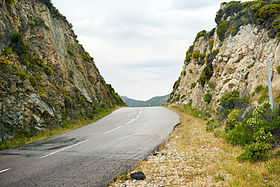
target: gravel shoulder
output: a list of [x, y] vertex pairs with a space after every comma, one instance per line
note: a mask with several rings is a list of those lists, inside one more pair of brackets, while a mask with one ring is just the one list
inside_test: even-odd
[[[116, 186], [120, 187], [131, 186], [280, 186], [280, 167], [277, 172], [272, 172], [267, 169], [267, 165], [275, 162], [279, 162], [279, 158], [273, 158], [266, 162], [252, 163], [248, 162], [240, 163], [235, 159], [243, 150], [239, 147], [234, 147], [229, 144], [223, 139], [216, 135], [206, 132], [206, 123], [203, 119], [194, 117], [188, 114], [189, 113], [180, 107], [169, 108], [181, 115], [181, 123], [170, 136], [170, 140], [166, 144], [161, 146], [158, 152], [152, 154], [145, 160], [135, 167], [135, 169], [119, 177], [116, 181], [111, 183], [109, 186]], [[133, 180], [129, 177], [129, 173], [140, 171], [145, 173], [147, 179], [139, 181]]]

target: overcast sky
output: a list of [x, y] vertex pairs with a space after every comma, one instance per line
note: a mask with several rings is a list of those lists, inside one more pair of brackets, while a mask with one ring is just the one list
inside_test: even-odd
[[79, 41], [95, 60], [97, 66], [107, 83], [112, 84], [116, 91], [121, 95], [127, 96], [134, 99], [146, 100], [155, 96], [165, 95], [171, 93], [173, 85], [179, 76], [182, 69], [183, 63], [187, 49], [192, 43], [197, 33], [204, 29], [208, 31], [215, 27], [214, 18], [223, 0], [120, 0], [52, 0], [53, 4], [66, 16], [68, 21], [73, 24], [74, 31], [78, 36]]

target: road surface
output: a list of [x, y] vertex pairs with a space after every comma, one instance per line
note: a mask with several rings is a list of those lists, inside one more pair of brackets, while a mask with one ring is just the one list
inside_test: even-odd
[[148, 108], [122, 108], [116, 111], [104, 118], [96, 122], [81, 128], [47, 139], [0, 152], [0, 187], [9, 186], [75, 186], [106, 186], [113, 178], [126, 171], [133, 168], [139, 161], [143, 159], [158, 146], [168, 139], [170, 133], [176, 125], [180, 123], [180, 119], [177, 114], [163, 107], [152, 107]]

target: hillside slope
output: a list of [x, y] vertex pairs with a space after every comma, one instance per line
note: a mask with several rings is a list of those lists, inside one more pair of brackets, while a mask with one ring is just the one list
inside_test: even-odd
[[169, 97], [169, 95], [164, 95], [166, 96], [160, 96], [154, 97], [146, 101], [137, 100], [131, 99], [125, 96], [121, 96], [122, 99], [128, 106], [133, 107], [142, 107], [159, 106], [165, 104], [167, 100]]
[[120, 97], [115, 92], [113, 88], [105, 82], [95, 65], [94, 60], [84, 49], [79, 43], [70, 23], [66, 19], [52, 4], [50, 0], [4, 0], [0, 2], [0, 106], [0, 143], [3, 139], [10, 138], [19, 134], [31, 135], [37, 132], [57, 127], [62, 126], [64, 120], [70, 120], [75, 119], [81, 116], [89, 116], [93, 114], [100, 108], [106, 108], [124, 104]]
[[209, 32], [203, 31], [199, 32], [193, 44], [186, 53], [186, 58], [181, 75], [174, 85], [174, 89], [169, 99], [169, 103], [173, 103], [175, 105], [190, 104], [194, 107], [216, 111], [218, 99], [224, 94], [234, 90], [239, 90], [241, 96], [247, 95], [252, 97], [251, 102], [260, 102], [268, 100], [267, 93], [261, 95], [256, 92], [256, 87], [265, 88], [267, 85], [266, 61], [270, 61], [272, 65], [272, 80], [274, 96], [280, 93], [280, 30], [280, 6], [279, 1], [273, 1], [273, 3], [268, 3], [271, 1], [253, 1], [243, 2], [233, 1], [231, 2], [222, 4], [218, 12], [215, 20], [217, 24], [216, 28]]

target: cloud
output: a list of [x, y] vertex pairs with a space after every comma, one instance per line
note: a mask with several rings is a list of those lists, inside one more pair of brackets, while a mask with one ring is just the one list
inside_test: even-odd
[[192, 10], [203, 9], [203, 8], [217, 5], [217, 1], [213, 0], [197, 0], [193, 1], [189, 0], [172, 0], [171, 9], [182, 10]]
[[211, 30], [215, 25], [214, 19], [217, 11], [222, 0], [198, 0], [194, 1], [186, 0], [98, 0], [52, 0], [54, 4], [67, 18], [73, 25], [79, 41], [84, 47], [95, 59], [97, 66], [107, 82], [111, 83], [115, 89], [119, 94], [128, 96], [132, 98], [146, 100], [156, 95], [164, 95], [171, 92], [173, 84], [177, 79], [180, 74], [186, 51], [193, 41], [197, 32], [204, 29]]

